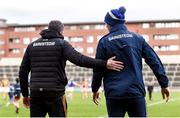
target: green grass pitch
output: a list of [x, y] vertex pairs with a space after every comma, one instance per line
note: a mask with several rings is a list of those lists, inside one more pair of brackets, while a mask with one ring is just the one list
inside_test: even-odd
[[[90, 95], [89, 98], [85, 99], [82, 99], [82, 97], [81, 93], [77, 92], [75, 92], [73, 98], [73, 100], [68, 100], [68, 117], [107, 117], [104, 95], [103, 94], [99, 95], [101, 96], [101, 101], [99, 105], [97, 107], [92, 101], [92, 99]], [[163, 101], [160, 93], [158, 92], [154, 93], [153, 94], [153, 101], [146, 100], [147, 102], [147, 112], [149, 117], [180, 117], [180, 92], [172, 92], [171, 95], [171, 100], [167, 103], [164, 102], [166, 101]], [[2, 98], [2, 94], [0, 94], [0, 105], [1, 103], [0, 112], [0, 117], [29, 117], [29, 109], [24, 108], [22, 104], [22, 100], [21, 98], [20, 105], [20, 113], [18, 114], [15, 113], [15, 109], [13, 105], [6, 107], [6, 104], [8, 100], [3, 100]]]

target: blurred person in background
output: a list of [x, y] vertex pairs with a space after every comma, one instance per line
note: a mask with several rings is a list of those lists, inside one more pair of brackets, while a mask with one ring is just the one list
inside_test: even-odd
[[19, 101], [21, 97], [21, 90], [19, 80], [19, 78], [16, 78], [16, 83], [14, 85], [14, 92], [13, 105], [15, 106], [16, 110], [15, 111], [18, 115], [19, 111], [19, 106], [20, 108], [19, 103]]
[[147, 89], [149, 97], [149, 100], [152, 101], [152, 94], [154, 87], [154, 80], [153, 79], [149, 79], [147, 83]]
[[[114, 58], [106, 59], [108, 60], [95, 59], [85, 56], [75, 50], [68, 42], [64, 40], [63, 32], [64, 26], [59, 20], [54, 20], [49, 23], [48, 28], [44, 30], [40, 33], [41, 37], [35, 41], [28, 45], [21, 64], [19, 73], [20, 81], [21, 88], [23, 97], [23, 102], [26, 107], [30, 107], [30, 117], [45, 117], [48, 112], [49, 117], [63, 117], [67, 116], [67, 104], [65, 94], [65, 87], [67, 84], [67, 79], [65, 71], [66, 61], [68, 60], [73, 63], [79, 66], [91, 68], [101, 69], [105, 68], [119, 71], [119, 70], [123, 68], [123, 63], [119, 61], [113, 61]], [[28, 90], [28, 75], [31, 70], [30, 82], [30, 95]], [[29, 95], [31, 96], [29, 100]]]
[[[2, 82], [0, 80], [0, 92], [2, 92]], [[0, 102], [0, 108], [2, 105], [0, 100]]]
[[76, 82], [72, 79], [70, 79], [69, 81], [68, 79], [67, 90], [67, 94], [68, 92], [67, 97], [69, 100], [72, 100], [74, 95], [75, 89], [76, 87], [80, 88], [81, 86], [82, 85]]
[[82, 84], [81, 91], [82, 89], [82, 98], [84, 99], [88, 98], [89, 94], [88, 96], [89, 90], [88, 92], [89, 87], [89, 83], [88, 79], [83, 79]]
[[70, 79], [68, 82], [67, 86], [68, 88], [67, 89], [68, 93], [67, 98], [70, 100], [74, 99], [73, 98], [74, 91], [75, 87], [75, 83], [73, 79]]
[[3, 100], [7, 100], [8, 96], [9, 86], [10, 85], [9, 78], [8, 79], [7, 75], [3, 75], [3, 77], [1, 81], [2, 85], [2, 90]]
[[9, 100], [6, 105], [7, 106], [8, 106], [13, 103], [14, 91], [14, 87], [13, 83], [10, 83], [8, 95], [9, 96]]
[[93, 96], [93, 100], [96, 105], [100, 102], [98, 101], [99, 95], [98, 90], [101, 85], [102, 78], [103, 78], [103, 82], [106, 100], [107, 110], [109, 117], [124, 117], [126, 111], [130, 117], [146, 117], [145, 89], [143, 80], [142, 69], [142, 58], [144, 58], [146, 63], [149, 65], [156, 77], [161, 87], [161, 91], [162, 93], [163, 99], [166, 99], [166, 103], [169, 100], [170, 94], [168, 86], [168, 77], [166, 76], [164, 68], [158, 56], [145, 40], [143, 37], [138, 34], [128, 31], [128, 30], [125, 24], [125, 14], [126, 10], [125, 7], [121, 7], [118, 9], [113, 9], [109, 11], [106, 15], [104, 20], [107, 26], [109, 33], [102, 37], [99, 42], [97, 48], [96, 55], [96, 59], [101, 59], [105, 60], [112, 56], [116, 56], [116, 60], [122, 61], [124, 64], [124, 68], [119, 72], [114, 71], [105, 69], [99, 70], [94, 69], [92, 85]]

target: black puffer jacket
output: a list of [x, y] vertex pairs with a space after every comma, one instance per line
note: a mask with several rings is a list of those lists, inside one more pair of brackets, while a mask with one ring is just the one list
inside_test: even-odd
[[65, 91], [65, 87], [67, 83], [67, 80], [65, 72], [66, 60], [68, 60], [73, 63], [80, 66], [84, 67], [93, 68], [105, 68], [106, 66], [106, 61], [99, 60], [95, 60], [86, 56], [83, 55], [76, 51], [67, 41], [63, 40], [63, 36], [60, 34], [54, 31], [47, 30], [43, 30], [41, 33], [42, 38], [41, 38], [30, 44], [28, 46], [23, 58], [20, 68], [19, 75], [22, 93], [24, 97], [29, 95], [28, 88], [28, 75], [31, 70], [30, 83], [30, 89], [36, 91], [57, 91], [62, 95], [63, 95]]

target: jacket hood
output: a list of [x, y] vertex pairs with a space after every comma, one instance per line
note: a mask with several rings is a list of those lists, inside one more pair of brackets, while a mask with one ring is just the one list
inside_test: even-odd
[[44, 38], [50, 39], [53, 38], [59, 38], [64, 39], [64, 36], [61, 34], [55, 31], [47, 29], [43, 30], [40, 32], [41, 37]]

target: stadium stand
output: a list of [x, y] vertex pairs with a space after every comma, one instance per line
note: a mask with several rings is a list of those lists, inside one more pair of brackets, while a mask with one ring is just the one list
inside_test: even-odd
[[[160, 59], [162, 60], [162, 61], [166, 71], [166, 73], [169, 78], [170, 82], [169, 87], [170, 85], [170, 88], [177, 90], [180, 88], [180, 62], [178, 62], [179, 59], [180, 61], [179, 57], [175, 56], [176, 57], [171, 57], [172, 59], [169, 59], [170, 56], [166, 57], [166, 56]], [[10, 81], [14, 83], [16, 78], [18, 77], [19, 66], [21, 61], [21, 59], [17, 58], [19, 59], [1, 59], [0, 64], [0, 79], [2, 79], [5, 74], [9, 79]], [[76, 66], [68, 62], [66, 68], [66, 73], [68, 78], [74, 79], [74, 81], [79, 81], [88, 78], [88, 79], [92, 77], [92, 69], [84, 68]], [[146, 82], [150, 79], [153, 79], [155, 82], [155, 89], [160, 89], [157, 80], [154, 75], [152, 71], [147, 64], [143, 63], [143, 75], [145, 84], [146, 86]], [[172, 60], [173, 59], [177, 60], [176, 61]]]

